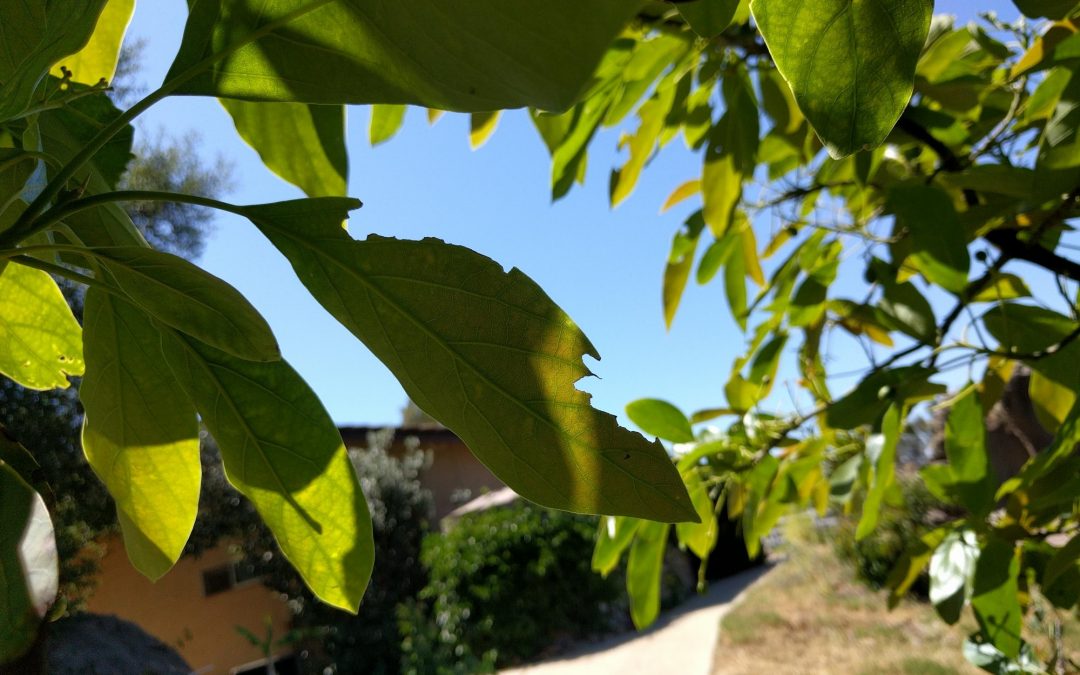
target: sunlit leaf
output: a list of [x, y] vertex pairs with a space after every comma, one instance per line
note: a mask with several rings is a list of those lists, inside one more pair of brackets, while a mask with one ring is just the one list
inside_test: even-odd
[[599, 525], [591, 563], [592, 569], [605, 577], [618, 566], [619, 561], [624, 551], [629, 547], [641, 525], [645, 522], [639, 519], [620, 516], [600, 516]]
[[371, 106], [370, 112], [369, 135], [369, 141], [372, 146], [376, 146], [389, 140], [395, 136], [402, 127], [407, 109], [405, 105], [378, 104]]
[[891, 571], [884, 585], [889, 589], [888, 605], [890, 609], [895, 608], [906, 595], [928, 565], [932, 555], [948, 533], [946, 528], [938, 528], [920, 536], [904, 554], [901, 559]]
[[723, 79], [723, 93], [726, 106], [724, 115], [710, 131], [701, 182], [704, 204], [704, 216], [707, 224], [716, 237], [722, 237], [732, 225], [737, 207], [741, 200], [743, 182], [753, 175], [759, 139], [759, 115], [756, 99], [746, 68], [741, 67]]
[[1020, 561], [1018, 553], [1012, 543], [992, 536], [980, 553], [974, 575], [971, 603], [982, 630], [992, 644], [1009, 658], [1017, 658], [1020, 652], [1023, 615], [1018, 596], [1018, 577], [1020, 570]]
[[1026, 297], [1030, 297], [1031, 293], [1026, 283], [1019, 277], [1013, 274], [1005, 273], [996, 273], [990, 283], [972, 297], [971, 302], [996, 302]]
[[634, 133], [630, 136], [627, 144], [630, 154], [628, 161], [619, 169], [612, 174], [610, 202], [613, 207], [618, 205], [631, 194], [647, 161], [651, 156], [663, 127], [665, 117], [671, 108], [675, 92], [673, 86], [661, 86], [639, 110], [640, 124]]
[[614, 417], [589, 406], [589, 396], [574, 388], [574, 382], [589, 374], [581, 356], [597, 352], [573, 322], [536, 284], [515, 268], [508, 273], [491, 260], [472, 251], [436, 240], [406, 241], [376, 237], [353, 241], [339, 225], [356, 201], [323, 199], [245, 207], [241, 210], [289, 259], [302, 282], [322, 305], [360, 339], [394, 372], [413, 401], [460, 436], [478, 458], [523, 496], [543, 505], [572, 511], [676, 521], [696, 519], [683, 483], [661, 444], [619, 427]]
[[930, 561], [930, 583], [929, 598], [941, 618], [949, 624], [956, 623], [971, 593], [979, 551], [974, 533], [970, 530], [962, 530], [949, 533], [935, 550]]
[[679, 305], [693, 265], [699, 239], [705, 224], [700, 211], [697, 211], [687, 220], [674, 237], [671, 250], [664, 273], [662, 288], [663, 311], [666, 325], [670, 329]]
[[343, 106], [290, 103], [253, 102], [230, 99], [221, 99], [222, 104], [232, 117], [238, 133], [248, 144], [258, 152], [264, 164], [277, 175], [304, 191], [309, 197], [332, 196], [345, 196], [348, 174], [348, 161], [345, 143], [345, 111]]
[[639, 399], [626, 405], [627, 416], [640, 428], [647, 433], [672, 442], [690, 442], [694, 440], [694, 436], [688, 420], [684, 414], [675, 406], [665, 401], [657, 399]]
[[109, 82], [113, 80], [119, 58], [121, 45], [135, 6], [135, 0], [107, 0], [107, 4], [101, 12], [89, 41], [77, 52], [60, 60], [52, 69], [52, 74], [58, 77], [63, 76], [59, 66], [67, 67], [73, 81], [93, 85], [102, 80]]
[[991, 470], [986, 439], [984, 413], [976, 390], [972, 385], [965, 395], [954, 401], [946, 421], [945, 436], [945, 449], [954, 482], [951, 488], [962, 504], [977, 517], [983, 517], [994, 505], [995, 478]]
[[872, 467], [872, 476], [855, 534], [855, 540], [861, 540], [870, 535], [876, 527], [879, 519], [879, 514], [886, 491], [892, 486], [895, 477], [896, 455], [897, 446], [906, 422], [906, 407], [897, 404], [893, 404], [888, 407], [881, 425], [881, 433], [867, 439], [867, 453], [873, 462]]
[[130, 304], [98, 288], [91, 288], [86, 295], [84, 337], [87, 368], [79, 393], [85, 413], [82, 435], [82, 448], [90, 464], [115, 501], [126, 548], [134, 567], [153, 581], [161, 577], [180, 557], [198, 513], [201, 473], [198, 425], [195, 410], [167, 367], [161, 351], [161, 335], [146, 315]]
[[718, 534], [718, 525], [713, 503], [709, 496], [707, 486], [697, 471], [692, 469], [682, 473], [696, 511], [701, 521], [700, 523], [680, 523], [676, 525], [676, 532], [679, 542], [693, 552], [699, 559], [706, 560], [716, 545]]
[[630, 602], [630, 610], [633, 623], [640, 630], [654, 622], [659, 612], [661, 572], [670, 526], [669, 524], [647, 521], [641, 524], [631, 545], [626, 574], [626, 584]]
[[163, 332], [162, 349], [170, 369], [185, 391], [220, 448], [227, 480], [251, 501], [274, 536], [282, 552], [318, 598], [331, 605], [356, 612], [371, 574], [374, 544], [370, 517], [354, 470], [335, 424], [310, 388], [286, 362], [256, 363], [240, 360], [167, 329]]
[[470, 118], [470, 133], [469, 137], [470, 147], [474, 150], [478, 149], [486, 143], [497, 127], [500, 115], [499, 111], [485, 112], [473, 113]]
[[795, 0], [752, 0], [751, 7], [755, 20], [778, 68], [792, 89], [801, 108], [833, 156], [840, 157], [880, 145], [907, 106], [912, 93], [916, 65], [929, 31], [934, 0], [896, 0], [886, 3], [833, 0], [810, 4]]
[[106, 0], [94, 0], [60, 5], [42, 0], [0, 3], [0, 41], [5, 47], [0, 53], [0, 120], [6, 120], [27, 108], [36, 89], [51, 67], [63, 58], [80, 50], [90, 38]]
[[906, 231], [911, 238], [911, 252], [908, 259], [929, 281], [955, 293], [961, 293], [966, 286], [970, 261], [968, 253], [966, 236], [949, 196], [941, 190], [927, 186], [896, 186], [889, 193], [888, 208], [896, 215], [897, 230]]
[[82, 331], [55, 281], [47, 273], [17, 264], [0, 262], [0, 373], [29, 389], [44, 390], [69, 387], [68, 376], [80, 376], [83, 372]]
[[58, 559], [53, 527], [43, 499], [7, 464], [0, 461], [0, 538], [0, 666], [22, 655], [33, 643], [38, 627], [55, 599], [58, 588]]
[[664, 213], [676, 205], [696, 194], [700, 193], [701, 189], [701, 181], [698, 179], [693, 179], [683, 183], [674, 190], [672, 192], [665, 201], [661, 208], [660, 212]]
[[[452, 11], [440, 0], [418, 0], [406, 3], [383, 0], [231, 0], [227, 2], [198, 2], [192, 6], [181, 47], [165, 81], [182, 81], [176, 93], [256, 100], [359, 104], [366, 103], [412, 104], [452, 111], [488, 111], [529, 105], [548, 110], [565, 110], [576, 100], [604, 51], [638, 9], [637, 3], [620, 0], [599, 0], [584, 5], [576, 0], [555, 0], [539, 3], [528, 0], [481, 0], [453, 6]], [[433, 31], [416, 31], [423, 25], [439, 27]]]

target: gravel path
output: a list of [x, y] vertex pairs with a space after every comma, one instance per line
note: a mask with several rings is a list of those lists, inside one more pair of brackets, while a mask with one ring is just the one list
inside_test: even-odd
[[695, 597], [660, 616], [656, 623], [645, 632], [620, 635], [598, 642], [581, 645], [556, 658], [529, 666], [501, 671], [505, 675], [602, 675], [606, 674], [633, 675], [673, 674], [678, 675], [710, 675], [720, 620], [744, 591], [769, 568], [762, 566], [711, 584], [704, 595]]

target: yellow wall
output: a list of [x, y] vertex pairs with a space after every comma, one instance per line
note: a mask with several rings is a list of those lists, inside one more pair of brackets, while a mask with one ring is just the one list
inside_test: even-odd
[[180, 560], [171, 571], [156, 583], [152, 583], [136, 571], [129, 562], [119, 536], [107, 541], [108, 552], [103, 560], [97, 588], [88, 604], [88, 610], [94, 613], [113, 614], [130, 621], [177, 650], [195, 672], [211, 675], [230, 673], [230, 668], [261, 659], [261, 653], [237, 632], [235, 626], [241, 625], [261, 637], [265, 635], [265, 617], [272, 617], [275, 637], [283, 636], [288, 628], [289, 613], [284, 602], [256, 580], [208, 597], [203, 594], [202, 571], [228, 562], [231, 557], [226, 547], [219, 547], [197, 558], [187, 557]]

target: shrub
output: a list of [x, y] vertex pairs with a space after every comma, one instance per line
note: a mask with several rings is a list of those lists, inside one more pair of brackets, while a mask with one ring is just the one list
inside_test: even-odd
[[428, 585], [420, 592], [421, 603], [400, 611], [402, 634], [406, 636], [403, 671], [417, 673], [473, 672], [517, 663], [533, 658], [560, 639], [590, 637], [610, 630], [622, 608], [622, 575], [614, 574], [604, 579], [590, 569], [596, 518], [543, 509], [525, 502], [464, 516], [447, 534], [426, 537], [421, 558], [430, 575]]

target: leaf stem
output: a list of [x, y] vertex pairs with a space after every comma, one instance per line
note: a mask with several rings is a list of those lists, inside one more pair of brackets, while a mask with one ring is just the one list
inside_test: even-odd
[[22, 255], [18, 255], [8, 258], [11, 262], [48, 272], [91, 287], [97, 287], [110, 290], [107, 285], [96, 279], [80, 273], [63, 266], [40, 260], [29, 256]]

